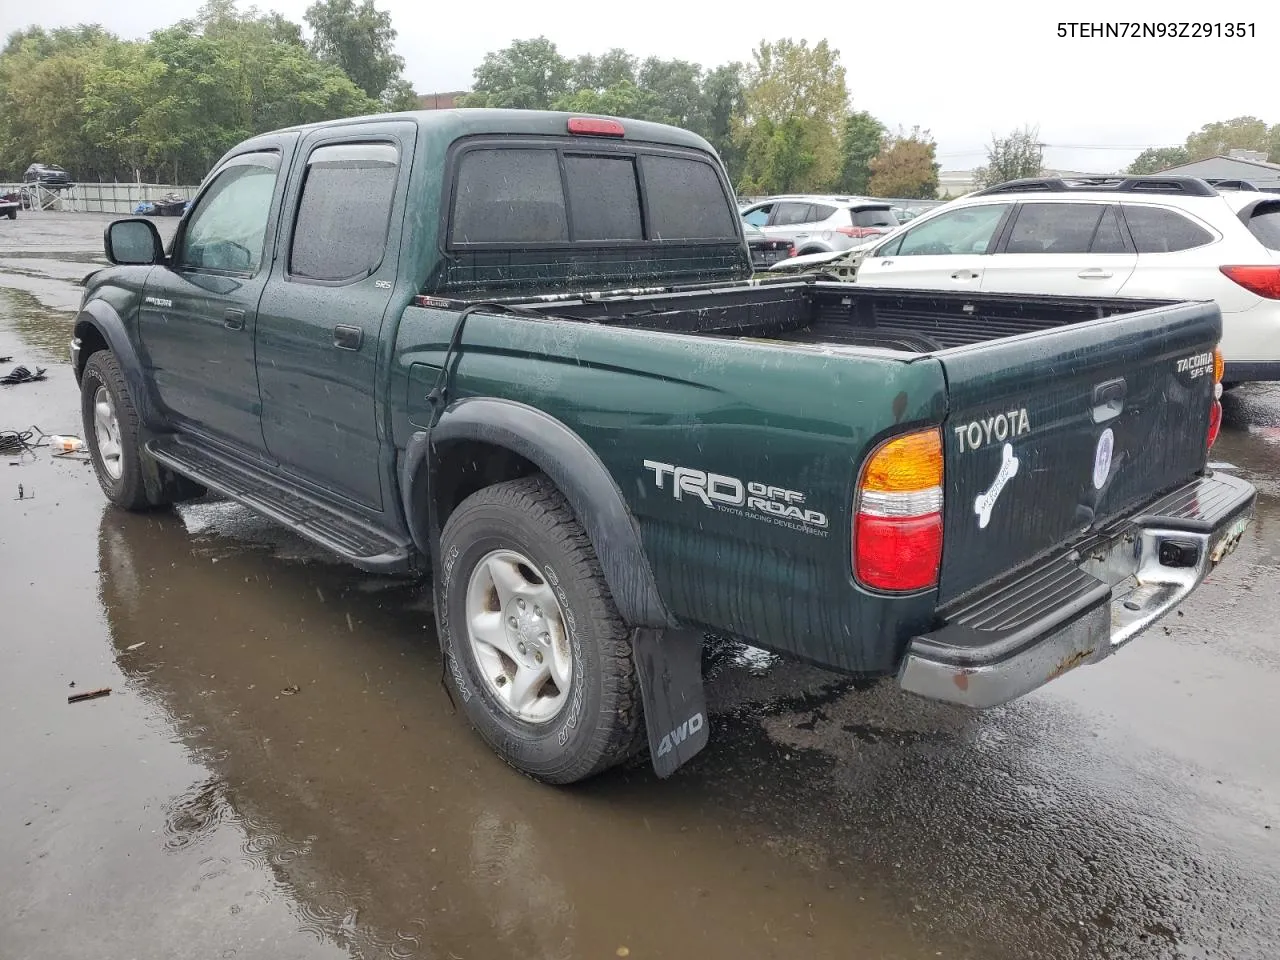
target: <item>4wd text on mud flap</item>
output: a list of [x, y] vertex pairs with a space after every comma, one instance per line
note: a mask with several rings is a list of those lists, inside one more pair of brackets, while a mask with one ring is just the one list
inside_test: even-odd
[[685, 741], [689, 736], [698, 732], [703, 726], [705, 722], [704, 715], [700, 712], [684, 721], [677, 727], [663, 736], [658, 748], [658, 755], [663, 756], [669, 753], [677, 746]]
[[655, 473], [655, 484], [658, 489], [666, 489], [664, 478], [670, 476], [672, 481], [670, 489], [675, 500], [683, 500], [687, 494], [701, 501], [706, 507], [715, 509], [719, 506], [742, 507], [778, 518], [786, 518], [824, 531], [829, 524], [825, 513], [803, 507], [805, 496], [802, 492], [752, 481], [745, 483], [738, 478], [644, 459], [644, 467]]

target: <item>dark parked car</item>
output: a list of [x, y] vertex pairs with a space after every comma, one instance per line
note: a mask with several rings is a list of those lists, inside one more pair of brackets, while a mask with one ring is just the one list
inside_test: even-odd
[[0, 194], [0, 215], [9, 219], [16, 219], [18, 211], [21, 206], [21, 200], [17, 193]]
[[795, 255], [795, 248], [789, 240], [767, 236], [760, 228], [744, 221], [743, 227], [751, 257], [752, 267], [756, 270], [766, 270], [774, 264]]
[[36, 183], [49, 188], [63, 188], [71, 186], [75, 183], [68, 172], [59, 166], [50, 164], [32, 163], [23, 174], [23, 183]]

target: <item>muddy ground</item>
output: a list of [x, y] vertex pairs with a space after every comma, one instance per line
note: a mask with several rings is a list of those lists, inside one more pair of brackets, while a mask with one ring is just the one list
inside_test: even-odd
[[[542, 787], [513, 774], [471, 732], [445, 696], [430, 613], [417, 586], [360, 575], [230, 503], [195, 503], [178, 512], [135, 517], [107, 508], [88, 464], [71, 458], [0, 456], [0, 957], [201, 958], [423, 957], [444, 960], [631, 958], [1233, 958], [1275, 957], [1280, 923], [1280, 387], [1247, 386], [1226, 397], [1226, 427], [1214, 455], [1260, 486], [1258, 517], [1237, 554], [1176, 615], [1105, 663], [1074, 672], [1017, 704], [978, 715], [909, 699], [886, 684], [861, 692], [842, 679], [727, 645], [710, 652], [713, 742], [689, 769], [662, 783], [640, 764], [570, 790]], [[105, 217], [47, 214], [0, 222], [0, 356], [49, 368], [46, 382], [0, 388], [0, 428], [81, 434], [78, 396], [65, 354], [79, 278], [94, 267]], [[67, 694], [104, 685], [111, 696], [69, 706]]]

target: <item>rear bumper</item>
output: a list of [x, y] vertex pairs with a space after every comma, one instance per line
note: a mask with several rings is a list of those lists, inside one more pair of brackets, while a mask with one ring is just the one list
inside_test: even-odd
[[1225, 364], [1224, 382], [1229, 383], [1267, 381], [1273, 381], [1280, 380], [1280, 360], [1231, 361], [1227, 360]]
[[1166, 615], [1196, 588], [1213, 567], [1235, 549], [1253, 513], [1256, 492], [1251, 484], [1232, 476], [1216, 475], [1199, 479], [1163, 497], [1072, 550], [1046, 558], [1034, 567], [943, 610], [944, 627], [911, 640], [898, 677], [902, 689], [931, 698], [980, 708], [998, 705], [1023, 695], [1075, 667], [1102, 660]]

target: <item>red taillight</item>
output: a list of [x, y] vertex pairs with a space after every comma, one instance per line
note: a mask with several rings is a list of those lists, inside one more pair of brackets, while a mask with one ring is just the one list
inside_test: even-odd
[[859, 239], [874, 236], [879, 234], [880, 230], [876, 228], [851, 226], [853, 227], [836, 227], [834, 231], [853, 238]]
[[1220, 271], [1234, 282], [1255, 294], [1264, 298], [1280, 300], [1280, 265], [1236, 265], [1232, 266], [1221, 266]]
[[567, 129], [570, 134], [623, 137], [625, 133], [623, 125], [617, 120], [598, 118], [584, 118], [574, 117], [567, 120]]
[[788, 250], [788, 258], [794, 258], [797, 254], [797, 249], [795, 245], [791, 245]]
[[874, 589], [898, 592], [916, 591], [937, 585], [943, 538], [943, 456], [940, 432], [934, 428], [902, 435], [884, 443], [868, 459], [860, 475], [853, 536], [853, 572], [860, 583]]
[[932, 586], [937, 582], [943, 533], [941, 512], [914, 518], [881, 518], [859, 513], [854, 534], [857, 547], [857, 577], [863, 584], [876, 589], [895, 591], [912, 591]]
[[1220, 400], [1223, 391], [1222, 382], [1225, 370], [1224, 358], [1220, 347], [1214, 347], [1214, 396], [1211, 408], [1207, 433], [1207, 448], [1212, 448], [1220, 432], [1223, 412]]

